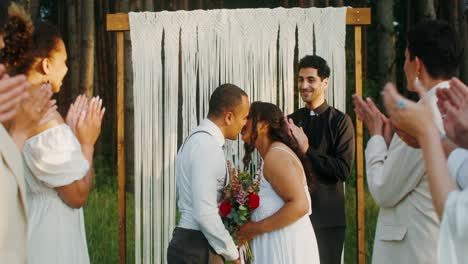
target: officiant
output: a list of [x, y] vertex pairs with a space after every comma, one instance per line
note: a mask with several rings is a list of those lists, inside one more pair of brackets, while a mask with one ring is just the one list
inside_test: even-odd
[[343, 184], [350, 174], [355, 154], [355, 135], [351, 118], [346, 114], [327, 104], [324, 93], [328, 86], [330, 69], [326, 61], [321, 57], [314, 55], [307, 55], [299, 61], [298, 88], [305, 107], [301, 108], [289, 116], [291, 131], [303, 153], [307, 154], [318, 181], [311, 192], [312, 213], [310, 217], [316, 235], [320, 257], [320, 264], [341, 264], [341, 257], [345, 236], [346, 220], [344, 202], [344, 191]]

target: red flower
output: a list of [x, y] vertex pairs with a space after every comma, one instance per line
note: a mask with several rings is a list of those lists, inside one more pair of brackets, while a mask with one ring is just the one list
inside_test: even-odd
[[219, 206], [219, 210], [220, 214], [224, 217], [227, 217], [230, 213], [232, 209], [232, 206], [230, 202], [226, 199], [221, 202]]
[[248, 204], [251, 209], [255, 209], [259, 207], [260, 202], [260, 198], [257, 194], [253, 193], [251, 193], [248, 198]]

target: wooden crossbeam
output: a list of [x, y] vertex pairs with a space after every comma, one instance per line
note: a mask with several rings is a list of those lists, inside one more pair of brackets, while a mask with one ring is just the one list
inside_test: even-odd
[[[371, 12], [370, 8], [350, 8], [347, 10], [346, 21], [346, 25], [369, 25], [371, 22]], [[130, 31], [129, 24], [129, 19], [127, 13], [117, 13], [115, 14], [108, 14], [106, 22], [107, 22], [107, 31]]]

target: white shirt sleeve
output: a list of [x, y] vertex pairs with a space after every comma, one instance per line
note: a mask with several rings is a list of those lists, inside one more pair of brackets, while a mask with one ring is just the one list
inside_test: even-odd
[[465, 263], [468, 258], [468, 226], [465, 221], [468, 217], [468, 190], [464, 191], [454, 191], [449, 194], [445, 203], [440, 230], [440, 234], [438, 251], [439, 263]]
[[448, 158], [448, 166], [451, 173], [459, 188], [463, 190], [468, 186], [468, 150], [460, 148], [458, 148], [451, 152]]
[[372, 136], [368, 143], [365, 151], [366, 167], [366, 172], [369, 189], [376, 203], [381, 207], [394, 207], [416, 187], [425, 173], [425, 167], [422, 155], [421, 150], [412, 148], [405, 143], [395, 134], [392, 139], [388, 151], [384, 138], [379, 135]]
[[207, 140], [202, 140], [198, 146], [193, 146], [197, 149], [193, 153], [190, 171], [192, 175], [192, 186], [193, 216], [195, 220], [199, 225], [201, 230], [214, 250], [228, 260], [233, 260], [238, 259], [238, 251], [236, 246], [228, 231], [225, 228], [219, 213], [217, 197], [218, 193], [218, 177], [226, 174], [224, 153], [218, 144], [208, 135], [202, 135], [199, 137], [207, 137]]

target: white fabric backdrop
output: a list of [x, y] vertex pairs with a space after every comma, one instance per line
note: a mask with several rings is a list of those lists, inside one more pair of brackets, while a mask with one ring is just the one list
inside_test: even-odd
[[[226, 82], [236, 84], [248, 93], [252, 102], [258, 100], [278, 104], [285, 113], [292, 113], [294, 109], [294, 90], [296, 78], [294, 72], [295, 48], [298, 48], [298, 59], [313, 52], [326, 59], [332, 70], [326, 97], [330, 104], [343, 111], [346, 105], [345, 46], [346, 8], [295, 8], [291, 9], [278, 8], [272, 9], [200, 10], [190, 11], [129, 13], [134, 75], [135, 149], [135, 263], [166, 263], [166, 251], [175, 223], [176, 202], [175, 185], [175, 157], [177, 153], [177, 134], [181, 133], [184, 139], [207, 113], [209, 98], [215, 88]], [[227, 143], [226, 156], [237, 163], [243, 155], [243, 144], [240, 140]], [[182, 120], [178, 119], [178, 100], [182, 100]], [[182, 98], [178, 94], [179, 84], [182, 90]], [[182, 124], [182, 131], [178, 131], [178, 123]]]

